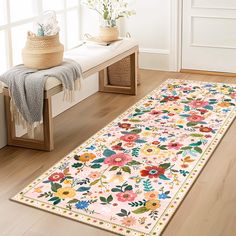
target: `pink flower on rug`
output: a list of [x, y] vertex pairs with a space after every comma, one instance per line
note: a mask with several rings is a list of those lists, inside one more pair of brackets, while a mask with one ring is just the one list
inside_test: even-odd
[[136, 192], [135, 194], [132, 190], [128, 191], [122, 192], [116, 194], [117, 198], [118, 201], [123, 202], [130, 202], [134, 200], [137, 196]]
[[230, 94], [231, 98], [236, 98], [236, 92], [234, 92]]
[[121, 153], [117, 153], [119, 154], [114, 154], [109, 157], [106, 158], [104, 162], [104, 163], [109, 165], [110, 166], [123, 166], [125, 165], [132, 160], [132, 157], [127, 154]]
[[177, 142], [171, 142], [167, 145], [168, 149], [172, 149], [179, 150], [183, 145]]
[[190, 87], [183, 87], [179, 89], [182, 91], [189, 91], [193, 89]]
[[136, 224], [136, 219], [135, 218], [131, 216], [126, 216], [128, 217], [124, 217], [121, 221], [122, 225], [123, 225], [127, 227], [128, 227], [132, 226]]
[[209, 104], [207, 101], [195, 100], [189, 103], [189, 105], [193, 108], [198, 108], [206, 106]]
[[204, 117], [202, 116], [196, 115], [192, 115], [188, 117], [187, 120], [191, 122], [199, 122], [204, 120]]
[[60, 172], [58, 173], [57, 171], [55, 174], [54, 172], [51, 176], [50, 175], [48, 179], [53, 182], [55, 182], [61, 180], [63, 177], [64, 179], [64, 174]]
[[138, 139], [139, 139], [140, 136], [136, 134], [127, 134], [125, 135], [120, 137], [120, 139], [126, 142], [134, 142]]
[[159, 115], [163, 112], [159, 111], [153, 110], [149, 113], [152, 115]]
[[101, 173], [97, 171], [94, 171], [90, 173], [88, 177], [92, 179], [96, 179], [100, 177], [101, 175]]

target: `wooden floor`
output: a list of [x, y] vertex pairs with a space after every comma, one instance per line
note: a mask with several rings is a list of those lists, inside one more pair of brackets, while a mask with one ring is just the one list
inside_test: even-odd
[[[50, 153], [11, 147], [6, 147], [0, 150], [0, 236], [79, 236], [110, 236], [114, 234], [99, 229], [54, 215], [13, 202], [8, 200], [24, 187], [68, 153], [124, 111], [149, 92], [155, 88], [162, 82], [168, 78], [180, 78], [192, 80], [197, 80], [236, 83], [236, 78], [215, 76], [210, 76], [152, 71], [141, 71], [141, 85], [138, 91], [138, 96], [118, 95], [112, 94], [98, 93], [90, 97], [59, 116], [55, 118], [55, 150]], [[164, 236], [236, 236], [236, 140], [236, 122], [234, 122], [227, 134], [211, 158], [207, 165], [164, 232]]]

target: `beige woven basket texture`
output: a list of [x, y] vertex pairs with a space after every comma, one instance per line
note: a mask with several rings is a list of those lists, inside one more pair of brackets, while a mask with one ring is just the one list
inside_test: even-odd
[[[131, 78], [131, 60], [129, 56], [120, 61], [108, 67], [107, 71], [108, 75], [108, 81], [110, 85], [118, 86], [122, 86], [127, 87], [131, 86], [130, 80]], [[140, 81], [139, 70], [138, 73], [138, 77], [137, 81], [138, 85], [140, 85]]]
[[64, 46], [60, 43], [59, 38], [59, 34], [51, 36], [28, 36], [27, 39], [25, 47], [22, 51], [22, 56], [23, 62], [26, 67], [38, 69], [45, 69], [60, 65], [61, 64], [63, 60]]

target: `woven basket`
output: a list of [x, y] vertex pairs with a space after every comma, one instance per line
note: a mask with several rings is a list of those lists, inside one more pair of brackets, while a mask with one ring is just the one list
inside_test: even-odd
[[51, 36], [28, 36], [27, 39], [25, 47], [22, 51], [22, 56], [23, 62], [26, 67], [38, 69], [45, 69], [59, 65], [62, 63], [64, 50], [64, 46], [60, 43], [59, 38], [59, 34]]
[[[112, 65], [108, 67], [107, 71], [108, 75], [108, 81], [110, 85], [119, 86], [130, 87], [131, 85], [130, 81], [131, 77], [131, 60], [129, 56]], [[137, 81], [138, 85], [140, 85], [139, 72]]]

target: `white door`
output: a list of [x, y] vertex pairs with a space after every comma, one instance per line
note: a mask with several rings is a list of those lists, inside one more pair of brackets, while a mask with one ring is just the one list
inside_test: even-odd
[[236, 73], [236, 0], [183, 0], [183, 20], [182, 43], [182, 68], [185, 69], [201, 70], [223, 72], [227, 72]]

